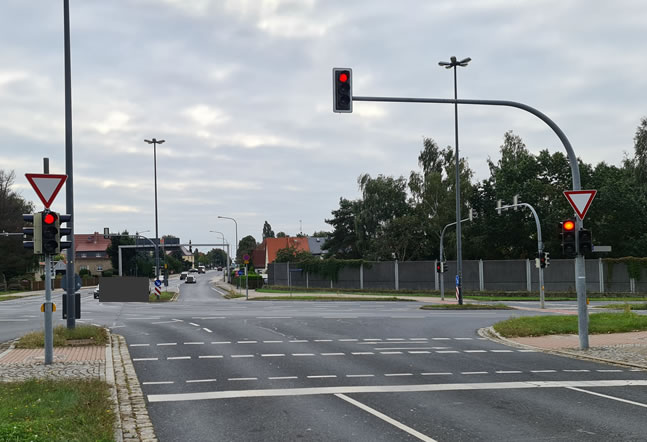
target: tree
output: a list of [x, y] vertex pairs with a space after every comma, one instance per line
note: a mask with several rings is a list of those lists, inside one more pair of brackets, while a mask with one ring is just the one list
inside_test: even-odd
[[[33, 205], [25, 200], [11, 189], [15, 179], [14, 170], [8, 173], [0, 168], [0, 232], [22, 233], [22, 228], [27, 226], [23, 220], [22, 214], [32, 213], [34, 209]], [[0, 236], [0, 275], [4, 274], [7, 280], [33, 271], [39, 261], [32, 251], [24, 248], [22, 242], [22, 236]]]
[[263, 228], [262, 237], [263, 240], [267, 238], [274, 238], [275, 236], [274, 232], [271, 228], [271, 225], [266, 221], [265, 220]]
[[242, 263], [243, 261], [242, 257], [246, 254], [251, 256], [252, 252], [257, 246], [256, 240], [253, 236], [249, 235], [241, 239], [238, 244], [236, 260], [237, 263]]
[[326, 231], [316, 231], [310, 236], [317, 238], [325, 238], [329, 236], [330, 236], [331, 233]]
[[332, 211], [333, 218], [324, 220], [333, 227], [333, 231], [322, 246], [322, 250], [326, 250], [326, 256], [347, 259], [354, 259], [361, 258], [357, 245], [356, 223], [355, 219], [358, 202], [340, 198], [339, 205], [339, 209]]
[[278, 232], [276, 236], [278, 238], [282, 238], [287, 237], [287, 234], [286, 233], [281, 231], [282, 232]]
[[305, 260], [313, 256], [308, 252], [303, 250], [299, 250], [293, 246], [288, 246], [277, 251], [275, 262], [297, 262]]

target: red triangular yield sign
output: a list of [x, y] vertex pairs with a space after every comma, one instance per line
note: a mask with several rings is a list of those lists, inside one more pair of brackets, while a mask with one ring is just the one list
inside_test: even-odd
[[592, 201], [597, 193], [597, 190], [579, 190], [577, 191], [565, 191], [563, 192], [565, 196], [579, 217], [579, 218], [583, 220], [590, 206]]
[[45, 208], [49, 208], [63, 185], [68, 175], [42, 174], [33, 174], [27, 173], [25, 175], [40, 199], [44, 203]]

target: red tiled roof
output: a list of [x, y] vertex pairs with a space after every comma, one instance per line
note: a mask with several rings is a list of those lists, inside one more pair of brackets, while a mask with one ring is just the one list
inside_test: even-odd
[[275, 261], [278, 250], [288, 247], [288, 245], [294, 247], [300, 251], [310, 251], [307, 237], [286, 237], [282, 238], [266, 238], [263, 242], [267, 250], [267, 260], [269, 264]]
[[75, 246], [75, 252], [105, 252], [111, 241], [110, 239], [105, 239], [102, 234], [96, 232], [92, 234], [74, 234]]

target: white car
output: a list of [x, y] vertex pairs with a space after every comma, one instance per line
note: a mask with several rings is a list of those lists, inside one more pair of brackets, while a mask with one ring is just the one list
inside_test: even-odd
[[190, 274], [186, 276], [185, 284], [186, 283], [196, 283], [196, 276], [194, 274]]
[[94, 293], [94, 299], [98, 299], [99, 298], [100, 288], [99, 290], [99, 285], [97, 285], [97, 286], [94, 290], [93, 295]]

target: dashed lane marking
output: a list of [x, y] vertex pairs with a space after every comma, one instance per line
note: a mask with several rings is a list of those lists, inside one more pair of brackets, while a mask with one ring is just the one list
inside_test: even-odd
[[387, 373], [389, 374], [384, 374], [385, 377], [390, 377], [407, 376], [413, 376], [413, 373]]
[[491, 352], [498, 353], [510, 353], [514, 351], [512, 350], [490, 350]]
[[334, 340], [328, 339], [316, 339], [318, 340], [314, 340], [314, 342], [331, 342]]
[[189, 324], [193, 326], [200, 327], [200, 325], [195, 323], [189, 322]]
[[203, 328], [203, 330], [207, 331], [208, 333], [212, 333], [212, 330], [211, 330], [207, 328]]
[[465, 353], [485, 353], [488, 351], [486, 350], [464, 350]]
[[159, 359], [157, 358], [133, 358], [134, 363], [135, 362], [140, 361], [156, 361]]
[[342, 352], [338, 352], [336, 353], [322, 353], [319, 355], [324, 356], [342, 356], [346, 354]]
[[403, 352], [401, 351], [381, 351], [380, 354], [387, 355], [403, 354]]
[[285, 354], [261, 354], [261, 357], [281, 357], [285, 356]]
[[453, 375], [453, 373], [449, 372], [429, 372], [425, 373], [421, 373], [422, 376], [426, 376], [447, 375]]
[[314, 356], [314, 353], [293, 353], [292, 356]]
[[142, 343], [140, 344], [130, 344], [130, 347], [147, 347], [151, 345], [147, 343]]
[[461, 372], [462, 375], [475, 375], [486, 374], [490, 374], [486, 371], [471, 371], [469, 372]]
[[278, 377], [268, 377], [269, 380], [285, 380], [298, 379], [298, 376], [282, 376]]
[[555, 370], [532, 370], [529, 372], [534, 373], [554, 373], [557, 371]]
[[242, 341], [237, 341], [238, 344], [256, 344], [257, 342], [258, 341], [250, 340], [244, 340]]
[[229, 344], [232, 342], [228, 341], [214, 341], [216, 342], [212, 342], [210, 343], [216, 345], [223, 344]]
[[252, 354], [240, 354], [238, 355], [232, 355], [229, 357], [234, 358], [252, 358], [255, 356]]
[[376, 353], [372, 352], [351, 352], [352, 355], [373, 355]]
[[569, 388], [568, 389], [585, 393], [613, 400], [634, 405], [645, 408], [647, 408], [647, 404], [616, 397], [603, 394], [586, 390], [585, 390], [572, 386], [565, 388]]
[[187, 380], [184, 382], [189, 383], [201, 383], [212, 382], [216, 382], [216, 379], [200, 379], [196, 380]]
[[438, 350], [434, 352], [441, 354], [454, 353], [459, 353], [459, 351], [453, 350]]
[[142, 385], [161, 385], [170, 384], [174, 384], [174, 381], [158, 381], [156, 382], [142, 382]]
[[259, 379], [255, 377], [247, 377], [245, 378], [228, 378], [228, 381], [254, 381]]
[[178, 344], [176, 343], [159, 343], [155, 345], [159, 346], [174, 346]]
[[507, 371], [501, 370], [499, 371], [495, 371], [495, 373], [500, 374], [516, 374], [523, 373], [522, 371], [512, 370]]
[[263, 343], [283, 343], [283, 341], [281, 340], [265, 340], [267, 341], [263, 341]]
[[220, 359], [224, 357], [221, 355], [201, 355], [197, 357], [200, 359]]
[[337, 378], [337, 376], [335, 375], [310, 375], [312, 376], [307, 376], [307, 378], [311, 379], [315, 379], [332, 378]]
[[373, 377], [376, 375], [370, 374], [357, 374], [353, 375], [346, 375], [347, 378], [356, 378], [369, 377]]
[[167, 360], [186, 360], [191, 359], [191, 356], [177, 356], [173, 357], [167, 357]]
[[184, 345], [202, 345], [205, 343], [203, 342], [184, 342]]

